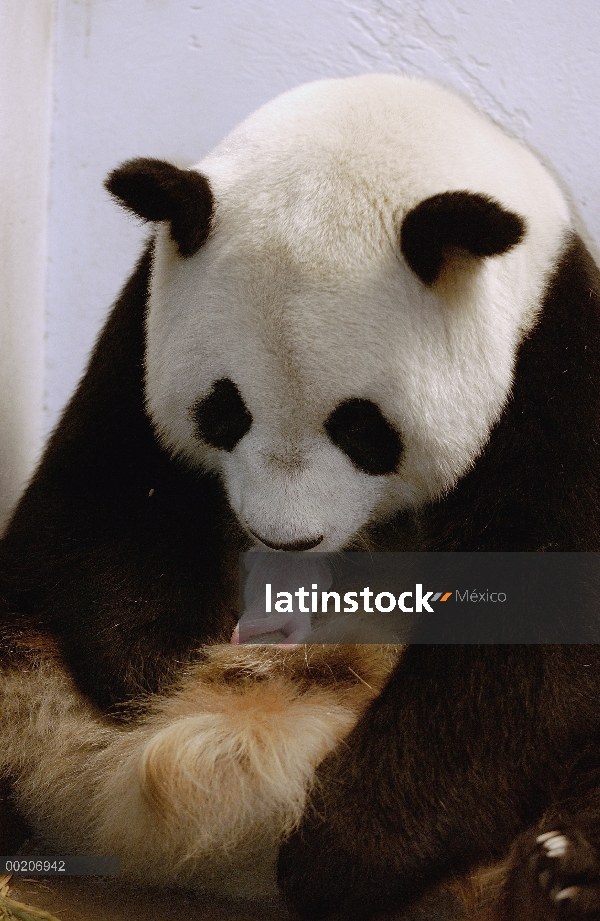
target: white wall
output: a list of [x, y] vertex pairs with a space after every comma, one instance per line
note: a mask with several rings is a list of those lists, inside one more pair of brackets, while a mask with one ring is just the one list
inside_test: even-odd
[[[592, 233], [600, 240], [600, 199], [597, 194], [600, 141], [600, 4], [595, 0], [579, 0], [574, 5], [558, 0], [479, 0], [59, 0], [55, 67], [47, 310], [45, 428], [50, 428], [76, 383], [99, 326], [134, 261], [146, 232], [111, 203], [101, 184], [107, 172], [125, 158], [140, 155], [164, 157], [185, 165], [198, 160], [241, 118], [279, 92], [307, 80], [374, 70], [401, 70], [432, 76], [460, 90], [539, 150], [565, 178]], [[2, 0], [17, 5], [31, 0]]]
[[0, 336], [0, 529], [28, 477], [41, 447], [44, 376], [44, 321], [47, 256], [46, 245], [50, 143], [51, 79], [54, 3], [50, 0], [3, 0], [0, 4]]

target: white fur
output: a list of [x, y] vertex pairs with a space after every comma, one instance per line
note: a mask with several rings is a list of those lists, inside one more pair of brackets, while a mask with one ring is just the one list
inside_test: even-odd
[[281, 837], [299, 822], [316, 765], [347, 733], [386, 679], [399, 651], [391, 646], [301, 647], [295, 648], [216, 646], [207, 651], [207, 660], [189, 668], [172, 694], [147, 701], [148, 715], [130, 725], [119, 725], [102, 718], [78, 692], [56, 659], [41, 653], [29, 669], [5, 670], [0, 677], [0, 776], [11, 776], [17, 803], [51, 852], [120, 856], [122, 877], [136, 882], [198, 887], [236, 897], [275, 897], [275, 862]]
[[[434, 498], [453, 486], [478, 455], [501, 412], [511, 386], [517, 345], [534, 323], [542, 294], [570, 223], [567, 206], [553, 179], [527, 149], [454, 95], [428, 82], [392, 75], [369, 75], [309, 84], [281, 96], [252, 115], [195, 168], [209, 178], [216, 200], [214, 228], [206, 245], [195, 257], [180, 259], [164, 227], [158, 231], [148, 322], [147, 401], [160, 438], [173, 452], [222, 472], [232, 506], [242, 524], [275, 543], [325, 536], [317, 550], [338, 550], [371, 519]], [[506, 254], [485, 260], [457, 260], [430, 289], [410, 271], [399, 250], [399, 229], [404, 215], [422, 200], [449, 189], [484, 193], [526, 219], [525, 240]], [[398, 473], [372, 477], [359, 471], [327, 437], [322, 424], [339, 402], [350, 397], [372, 399], [402, 434], [405, 450]], [[231, 453], [205, 447], [194, 436], [188, 408], [224, 376], [235, 381], [254, 419], [251, 429]]]

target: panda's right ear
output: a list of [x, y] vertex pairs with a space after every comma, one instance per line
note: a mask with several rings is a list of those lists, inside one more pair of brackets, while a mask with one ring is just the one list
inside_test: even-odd
[[401, 250], [410, 267], [425, 285], [432, 285], [438, 280], [450, 252], [455, 249], [471, 256], [476, 260], [505, 253], [522, 240], [526, 230], [525, 220], [518, 215], [505, 209], [493, 199], [485, 195], [467, 191], [449, 191], [434, 195], [422, 201], [405, 215], [400, 232]]
[[181, 169], [165, 161], [149, 158], [139, 158], [128, 161], [110, 173], [105, 182], [106, 188], [121, 204], [144, 220], [169, 222], [171, 237], [177, 245], [180, 255], [184, 257], [190, 256], [197, 252], [206, 240], [210, 231], [213, 211], [213, 198], [208, 179], [196, 171]]

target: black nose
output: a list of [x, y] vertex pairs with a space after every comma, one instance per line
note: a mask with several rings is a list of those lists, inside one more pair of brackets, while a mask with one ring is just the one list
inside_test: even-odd
[[323, 539], [323, 534], [314, 539], [302, 540], [286, 543], [275, 543], [267, 540], [249, 528], [250, 533], [258, 539], [263, 544], [271, 549], [285, 551], [302, 551], [309, 550], [321, 543]]

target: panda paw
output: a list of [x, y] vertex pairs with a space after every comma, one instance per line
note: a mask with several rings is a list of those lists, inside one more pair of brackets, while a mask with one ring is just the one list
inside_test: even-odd
[[531, 831], [522, 836], [513, 852], [512, 864], [506, 886], [502, 915], [506, 920], [520, 917], [550, 921], [556, 919], [584, 917], [588, 921], [600, 917], [600, 860], [598, 852], [577, 827], [566, 829], [555, 828], [542, 833]]

